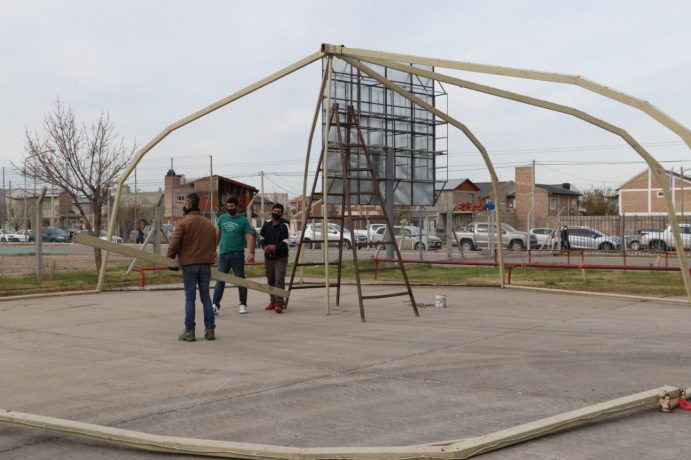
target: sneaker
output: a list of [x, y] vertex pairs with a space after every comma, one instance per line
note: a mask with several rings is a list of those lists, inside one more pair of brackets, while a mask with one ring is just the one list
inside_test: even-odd
[[178, 336], [178, 340], [183, 341], [187, 341], [189, 342], [196, 341], [195, 332], [193, 331], [185, 331]]
[[274, 310], [277, 314], [283, 313], [282, 312], [284, 308], [282, 305], [275, 305]]
[[242, 304], [239, 307], [238, 313], [240, 314], [244, 314], [248, 313], [248, 309], [246, 305]]
[[205, 328], [205, 339], [208, 340], [215, 340], [215, 328], [211, 329], [207, 328], [206, 330]]
[[214, 315], [219, 316], [220, 306], [216, 304], [212, 304], [213, 311]]
[[270, 303], [265, 307], [265, 310], [274, 310], [275, 306], [274, 304]]

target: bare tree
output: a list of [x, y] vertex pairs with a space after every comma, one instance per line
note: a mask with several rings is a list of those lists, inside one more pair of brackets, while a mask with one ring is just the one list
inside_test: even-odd
[[[90, 234], [98, 235], [102, 226], [102, 210], [120, 174], [131, 160], [135, 147], [126, 146], [123, 139], [117, 134], [108, 113], [102, 112], [97, 122], [89, 127], [85, 125], [78, 126], [72, 109], [57, 99], [54, 110], [44, 116], [42, 133], [31, 133], [27, 130], [25, 148], [27, 155], [22, 166], [12, 164], [21, 174], [36, 178], [40, 182], [54, 185], [68, 194], [73, 201]], [[101, 251], [94, 249], [97, 269], [101, 267]]]

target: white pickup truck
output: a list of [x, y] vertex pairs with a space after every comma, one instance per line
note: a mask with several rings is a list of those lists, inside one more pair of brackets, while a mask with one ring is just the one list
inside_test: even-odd
[[[646, 247], [652, 250], [657, 250], [664, 251], [668, 249], [676, 249], [676, 245], [671, 227], [668, 225], [665, 230], [658, 232], [650, 232], [642, 235], [640, 243], [642, 247]], [[691, 224], [680, 224], [679, 228], [685, 250], [691, 249]]]
[[358, 242], [358, 248], [370, 245], [372, 243], [376, 240], [376, 234], [378, 229], [387, 226], [381, 223], [376, 224], [369, 224], [366, 229], [355, 229], [354, 232]]

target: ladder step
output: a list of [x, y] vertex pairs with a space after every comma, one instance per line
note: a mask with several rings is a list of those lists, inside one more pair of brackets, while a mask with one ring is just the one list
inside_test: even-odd
[[[290, 287], [290, 290], [301, 289], [325, 288], [325, 284], [304, 284], [302, 285], [294, 285]], [[330, 287], [336, 287], [337, 285], [335, 282], [334, 284], [330, 284]]]
[[408, 291], [402, 291], [404, 292], [399, 292], [384, 294], [375, 295], [363, 296], [362, 297], [363, 300], [368, 299], [376, 299], [392, 297], [399, 296], [407, 296], [409, 295]]

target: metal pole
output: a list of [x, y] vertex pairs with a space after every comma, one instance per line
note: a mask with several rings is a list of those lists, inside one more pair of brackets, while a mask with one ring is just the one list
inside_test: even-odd
[[[214, 194], [213, 190], [214, 184], [213, 185], [214, 169], [214, 159], [213, 155], [209, 155], [209, 212], [213, 218], [214, 213], [216, 215], [216, 207], [214, 204]], [[215, 221], [217, 220], [212, 218], [211, 220]]]
[[7, 212], [6, 205], [5, 179], [5, 168], [3, 165], [2, 170], [2, 229], [6, 229]]
[[[386, 146], [384, 149], [385, 159], [385, 209], [392, 226], [395, 225], [394, 196], [394, 181], [395, 159], [395, 155], [393, 149], [388, 153]], [[394, 258], [394, 249], [392, 244], [386, 244], [386, 256], [389, 260]], [[386, 230], [384, 234], [385, 241], [391, 241], [395, 236], [390, 234]]]
[[264, 192], [265, 194], [264, 185], [264, 172], [260, 170], [261, 184], [261, 219], [262, 225], [265, 220], [264, 207]]
[[[536, 163], [534, 159], [532, 162], [531, 176], [532, 174], [531, 181], [531, 210], [532, 212], [529, 217], [529, 227], [526, 231], [530, 232], [530, 229], [535, 228], [534, 218], [535, 212], [534, 213], [535, 207], [535, 169]], [[495, 199], [496, 201], [496, 196]]]
[[[137, 202], [137, 197], [138, 199], [137, 192], [137, 170], [135, 167], [134, 172], [134, 227], [135, 235], [139, 234], [138, 233], [138, 223]], [[136, 241], [136, 236], [135, 238], [135, 243]]]
[[47, 190], [44, 186], [36, 202], [35, 217], [37, 223], [34, 230], [36, 249], [36, 277], [38, 282], [41, 282], [43, 277], [42, 240], [42, 227], [41, 223], [42, 219], [42, 204]]
[[[171, 156], [171, 165], [170, 169], [171, 173], [171, 213], [170, 217], [172, 223], [174, 216], [174, 201], [175, 199], [173, 174], [174, 174], [173, 163], [173, 159]], [[165, 216], [164, 207], [163, 208], [163, 212], [159, 215], [159, 219], [161, 219]]]
[[27, 184], [26, 169], [24, 169], [24, 204], [23, 223], [25, 230], [28, 230], [27, 221], [28, 223], [28, 214], [27, 203], [28, 199], [27, 192]]
[[323, 189], [322, 204], [322, 237], [325, 277], [325, 314], [330, 316], [330, 290], [329, 267], [328, 234], [328, 190], [327, 171], [329, 164], [328, 144], [331, 118], [332, 116], [331, 98], [332, 66], [327, 67], [327, 85], [326, 83], [327, 94], [325, 128], [323, 132], [323, 149], [322, 172], [322, 185]]
[[684, 170], [683, 165], [680, 169], [681, 183], [680, 181], [681, 202], [681, 216], [683, 220], [684, 214], [684, 180], [685, 182], [684, 174]]

